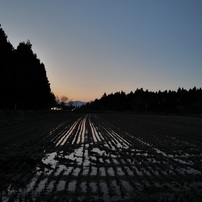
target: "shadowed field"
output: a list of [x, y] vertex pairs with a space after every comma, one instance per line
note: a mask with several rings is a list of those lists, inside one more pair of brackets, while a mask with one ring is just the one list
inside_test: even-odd
[[66, 113], [49, 113], [47, 114], [32, 116], [21, 115], [14, 119], [1, 122], [0, 151], [0, 161], [1, 165], [0, 169], [1, 191], [1, 197], [3, 201], [24, 201], [28, 200], [49, 201], [127, 201], [133, 200], [142, 201], [166, 201], [174, 201], [178, 200], [187, 201], [197, 201], [202, 197], [201, 193], [202, 185], [202, 131], [202, 119], [197, 117], [154, 116], [148, 115], [120, 114], [88, 114]]

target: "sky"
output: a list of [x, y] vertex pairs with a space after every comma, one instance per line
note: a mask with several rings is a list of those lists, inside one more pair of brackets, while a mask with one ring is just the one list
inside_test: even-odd
[[195, 87], [199, 88], [202, 87], [202, 0], [62, 0], [58, 1], [52, 0], [35, 0], [31, 1], [23, 0], [14, 1], [10, 0], [0, 1], [0, 23], [7, 35], [9, 40], [16, 49], [19, 42], [30, 40], [32, 44], [33, 51], [45, 66], [52, 91], [57, 97], [67, 96], [69, 100], [92, 101], [97, 98], [99, 98], [105, 93], [114, 93], [118, 91], [124, 91], [127, 93], [134, 91], [138, 88], [148, 89], [150, 91], [176, 90], [180, 87], [187, 89]]

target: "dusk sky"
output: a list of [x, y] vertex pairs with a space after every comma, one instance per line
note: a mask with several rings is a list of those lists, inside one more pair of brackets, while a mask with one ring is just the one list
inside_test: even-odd
[[32, 48], [40, 60], [44, 63], [53, 93], [59, 97], [63, 95], [67, 96], [71, 100], [90, 101], [100, 97], [106, 92], [107, 94], [112, 92], [123, 91], [127, 93], [134, 91], [138, 88], [148, 89], [150, 91], [176, 90], [180, 87], [187, 89], [193, 88], [195, 86], [198, 88], [202, 87], [202, 0], [70, 0], [61, 0], [57, 1], [53, 0], [35, 0], [31, 1], [21, 0], [15, 1], [7, 0], [0, 2], [0, 23], [7, 35], [9, 40], [15, 48], [20, 42], [30, 40], [32, 44]]

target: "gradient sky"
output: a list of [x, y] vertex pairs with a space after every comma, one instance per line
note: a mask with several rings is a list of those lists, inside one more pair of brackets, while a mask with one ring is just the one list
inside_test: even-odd
[[202, 87], [202, 0], [196, 0], [81, 0], [32, 0], [34, 1], [20, 0], [16, 1], [10, 0], [0, 1], [0, 24], [8, 36], [9, 41], [16, 47], [20, 42], [30, 40], [33, 46], [33, 50], [45, 65], [51, 88], [55, 95], [60, 96], [65, 95], [71, 100], [91, 101], [102, 96], [104, 92], [109, 93], [123, 90], [128, 93], [142, 87], [151, 91], [166, 90], [177, 90], [180, 86], [186, 89]]

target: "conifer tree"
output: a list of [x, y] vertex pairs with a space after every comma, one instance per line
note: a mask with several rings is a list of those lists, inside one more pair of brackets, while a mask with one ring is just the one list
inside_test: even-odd
[[7, 40], [7, 36], [4, 31], [0, 25], [0, 108], [9, 108], [11, 107], [12, 97], [13, 88], [12, 73], [12, 68], [11, 68], [13, 64], [12, 65], [13, 59], [13, 47], [9, 41]]
[[41, 63], [36, 54], [33, 53], [32, 49], [32, 45], [29, 40], [25, 43], [26, 42], [20, 42], [16, 50], [13, 47], [7, 39], [7, 37], [3, 29], [0, 27], [0, 95], [1, 93], [0, 102], [0, 109], [41, 109], [48, 108], [54, 103], [55, 99], [54, 95], [51, 91], [49, 82], [46, 73], [45, 67], [43, 63]]

